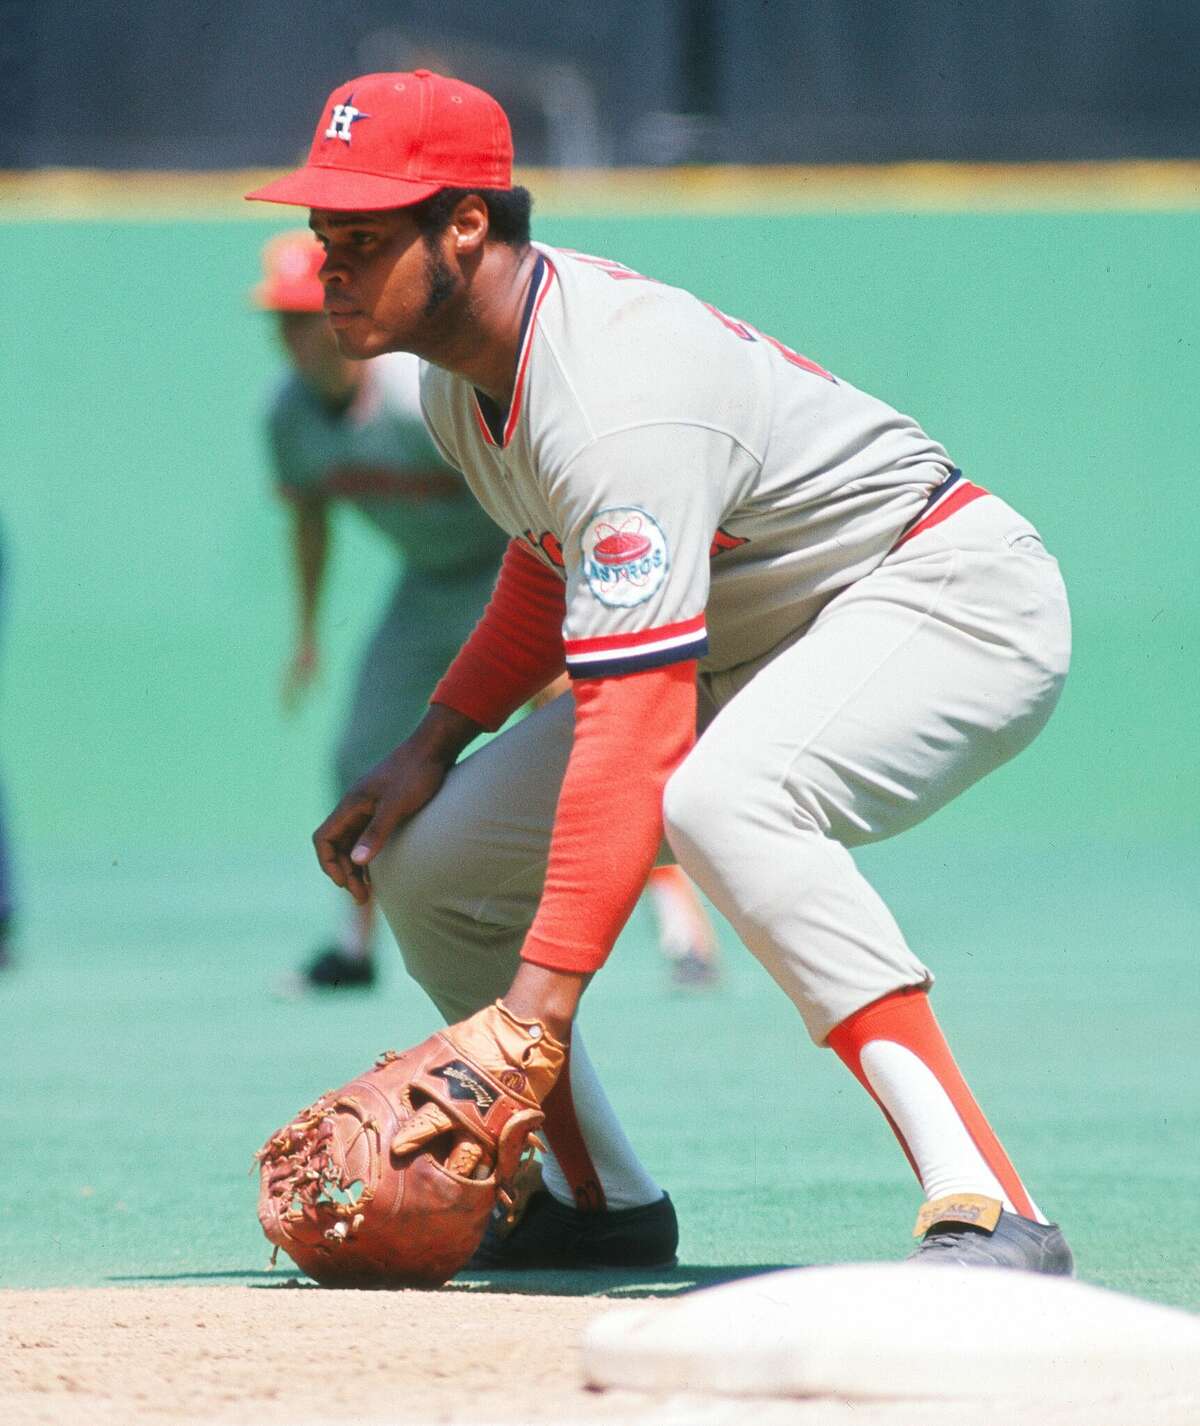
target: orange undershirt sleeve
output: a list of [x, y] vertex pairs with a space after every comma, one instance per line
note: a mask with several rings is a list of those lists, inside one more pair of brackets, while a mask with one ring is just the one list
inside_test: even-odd
[[667, 780], [693, 745], [696, 719], [696, 660], [689, 660], [661, 668], [573, 683], [576, 708], [574, 741], [558, 803], [542, 900], [521, 952], [523, 959], [551, 969], [589, 973], [604, 962], [644, 887], [662, 838], [662, 799]]
[[562, 628], [565, 612], [565, 587], [561, 579], [515, 539], [507, 548], [492, 596], [481, 618], [432, 695], [431, 702], [449, 706], [491, 732], [500, 727], [508, 717], [565, 670]]

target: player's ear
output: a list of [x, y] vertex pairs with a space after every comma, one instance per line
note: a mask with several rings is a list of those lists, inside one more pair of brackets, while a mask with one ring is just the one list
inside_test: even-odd
[[489, 217], [486, 203], [479, 194], [467, 194], [456, 205], [450, 220], [450, 226], [453, 232], [456, 253], [464, 257], [481, 251], [489, 229]]

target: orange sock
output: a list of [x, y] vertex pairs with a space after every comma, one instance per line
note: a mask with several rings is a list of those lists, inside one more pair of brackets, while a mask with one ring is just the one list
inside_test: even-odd
[[884, 997], [845, 1019], [829, 1034], [828, 1043], [879, 1104], [930, 1200], [954, 1193], [976, 1193], [1000, 1199], [1009, 1210], [1038, 1221], [1045, 1222], [973, 1096], [946, 1043], [923, 988], [913, 986]]

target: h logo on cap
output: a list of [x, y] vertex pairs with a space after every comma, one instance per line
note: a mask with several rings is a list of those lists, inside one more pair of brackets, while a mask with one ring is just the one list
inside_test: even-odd
[[[336, 85], [318, 113], [308, 160], [304, 167], [253, 191], [254, 199], [341, 211], [383, 211], [412, 205], [447, 187], [512, 188], [512, 142], [509, 121], [495, 98], [463, 81], [424, 71], [370, 74]], [[358, 120], [371, 120], [359, 130]]]
[[346, 102], [337, 104], [333, 106], [330, 124], [323, 136], [328, 139], [340, 139], [349, 145], [352, 137], [351, 126], [355, 121], [371, 116], [354, 107], [352, 94], [347, 97]]

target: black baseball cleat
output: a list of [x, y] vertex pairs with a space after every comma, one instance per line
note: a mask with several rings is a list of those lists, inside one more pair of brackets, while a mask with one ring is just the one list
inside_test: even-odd
[[660, 1200], [643, 1206], [586, 1213], [558, 1201], [546, 1189], [534, 1192], [516, 1226], [504, 1234], [503, 1220], [494, 1216], [466, 1270], [500, 1270], [665, 1267], [675, 1265], [678, 1242], [678, 1226], [674, 1207], [666, 1193]]
[[301, 974], [306, 987], [317, 989], [371, 988], [375, 982], [375, 969], [371, 957], [351, 957], [338, 948], [334, 947], [319, 953]]
[[709, 988], [717, 984], [720, 978], [716, 963], [711, 957], [694, 948], [690, 948], [682, 955], [672, 961], [671, 980], [674, 987], [683, 990], [696, 990]]
[[908, 1260], [930, 1265], [993, 1266], [1054, 1275], [1073, 1276], [1073, 1254], [1057, 1224], [1042, 1224], [1004, 1209], [999, 1201], [980, 1195], [951, 1195], [923, 1205], [913, 1235], [922, 1235], [920, 1244]]

